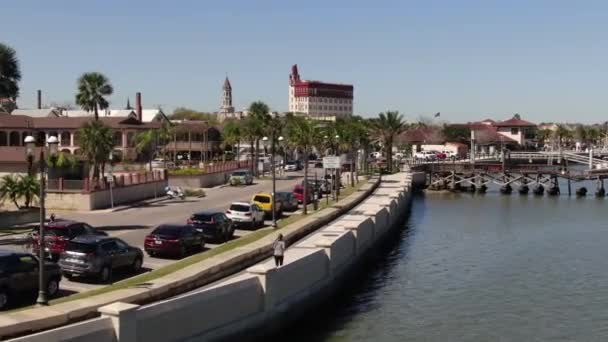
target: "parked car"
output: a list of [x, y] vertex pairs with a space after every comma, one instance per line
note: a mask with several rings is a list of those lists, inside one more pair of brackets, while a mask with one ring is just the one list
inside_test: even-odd
[[292, 212], [297, 210], [298, 208], [298, 201], [294, 194], [291, 192], [277, 192], [276, 195], [277, 201], [280, 201], [283, 209], [283, 211], [287, 211]]
[[233, 186], [242, 184], [247, 185], [251, 185], [253, 182], [253, 176], [250, 170], [239, 170], [232, 173], [229, 179], [229, 184]]
[[446, 159], [447, 155], [443, 152], [437, 151], [431, 151], [435, 153], [436, 159], [442, 160]]
[[457, 158], [457, 154], [452, 151], [451, 151], [446, 150], [442, 151], [446, 156], [447, 159], [456, 160]]
[[107, 283], [111, 280], [113, 272], [118, 269], [131, 269], [134, 273], [138, 273], [141, 269], [143, 262], [143, 253], [141, 249], [129, 245], [122, 240], [114, 237], [100, 236], [83, 236], [75, 238], [67, 243], [67, 246], [59, 261], [59, 265], [65, 277], [70, 279], [76, 276], [88, 277], [93, 276], [103, 283]]
[[253, 204], [242, 202], [234, 202], [226, 212], [226, 216], [231, 220], [235, 226], [240, 227], [246, 227], [252, 229], [260, 227], [264, 225], [264, 221], [265, 213], [260, 208], [257, 204]]
[[[75, 221], [64, 220], [60, 221], [50, 222], [45, 225], [45, 251], [52, 260], [58, 260], [60, 255], [64, 252], [68, 242], [69, 241], [79, 236], [92, 235], [103, 236], [107, 236], [107, 232], [100, 231], [85, 223]], [[39, 239], [38, 230], [36, 229], [32, 232], [33, 246], [32, 250], [35, 255], [39, 255]]]
[[168, 161], [161, 158], [162, 159], [154, 159], [151, 163], [152, 168], [159, 169], [165, 169], [163, 168], [171, 169], [175, 169], [175, 165], [172, 161]]
[[297, 161], [290, 161], [289, 163], [288, 161], [284, 167], [284, 170], [287, 171], [296, 171], [298, 170], [298, 166], [296, 162]]
[[432, 161], [437, 159], [437, 157], [435, 153], [431, 151], [420, 151], [422, 152], [417, 152], [414, 154], [414, 158], [419, 160]]
[[294, 187], [293, 192], [295, 198], [297, 199], [298, 203], [307, 204], [312, 202], [314, 189], [313, 186], [309, 186], [307, 193], [306, 199], [305, 201], [304, 192], [304, 186], [299, 184]]
[[323, 168], [323, 162], [321, 161], [316, 161], [314, 164], [314, 168]]
[[375, 152], [370, 153], [370, 155], [369, 155], [371, 159], [377, 159], [382, 157], [382, 152], [377, 151]]
[[[251, 202], [259, 206], [260, 209], [265, 212], [267, 217], [272, 217], [272, 208], [273, 198], [271, 193], [261, 192], [256, 194], [252, 198]], [[281, 201], [275, 201], [276, 208], [275, 213], [279, 216], [281, 215], [283, 210]]]
[[[33, 294], [39, 291], [39, 259], [31, 254], [27, 253], [0, 250], [0, 309], [4, 309], [10, 301], [20, 296]], [[57, 264], [46, 261], [45, 264], [44, 282], [47, 295], [51, 297], [55, 296], [58, 292], [61, 279], [61, 271]]]
[[204, 250], [205, 244], [205, 239], [203, 234], [190, 225], [165, 225], [157, 226], [145, 239], [144, 246], [145, 251], [151, 256], [160, 255], [170, 255], [182, 257], [186, 256], [190, 252]]
[[215, 211], [204, 211], [193, 214], [187, 222], [200, 232], [201, 232], [207, 241], [221, 242], [225, 242], [229, 240], [233, 237], [235, 229], [232, 222], [223, 212]]

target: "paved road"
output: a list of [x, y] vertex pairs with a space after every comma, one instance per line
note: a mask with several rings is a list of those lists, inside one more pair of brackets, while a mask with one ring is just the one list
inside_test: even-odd
[[[98, 228], [107, 229], [110, 235], [119, 237], [128, 243], [143, 249], [144, 238], [155, 226], [165, 223], [184, 224], [191, 214], [195, 212], [208, 209], [225, 211], [232, 202], [239, 201], [249, 202], [252, 196], [257, 192], [273, 190], [271, 180], [257, 180], [253, 185], [234, 187], [219, 187], [206, 190], [205, 198], [188, 198], [184, 200], [168, 200], [139, 207], [130, 208], [120, 211], [112, 212], [104, 211], [88, 212], [56, 211], [55, 213], [59, 219], [68, 219], [86, 222]], [[62, 294], [67, 295], [97, 288], [103, 286], [93, 282], [79, 281], [69, 281], [65, 279], [61, 282]], [[302, 178], [302, 172], [287, 173], [288, 179], [277, 180], [276, 187], [278, 191], [291, 191], [296, 183], [300, 182]], [[150, 257], [146, 255], [144, 259], [144, 270], [155, 269], [176, 262], [177, 259]], [[131, 274], [115, 274], [115, 281], [127, 278]], [[239, 237], [251, 232], [237, 229], [234, 236]], [[9, 246], [1, 246], [5, 249], [23, 250], [23, 246]], [[212, 248], [218, 245], [207, 243], [207, 247]], [[317, 174], [321, 174], [322, 170], [317, 170]], [[310, 174], [314, 175], [314, 168]]]

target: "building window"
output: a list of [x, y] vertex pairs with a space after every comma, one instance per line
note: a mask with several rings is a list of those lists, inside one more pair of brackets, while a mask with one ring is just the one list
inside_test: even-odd
[[120, 131], [115, 131], [113, 137], [114, 135], [114, 144], [119, 147], [122, 147], [122, 132]]
[[0, 146], [7, 146], [7, 136], [6, 132], [2, 131], [0, 131]]
[[71, 144], [71, 133], [67, 131], [65, 131], [61, 133], [61, 146], [70, 146]]
[[519, 133], [519, 128], [511, 128], [511, 135], [518, 135]]
[[14, 132], [10, 132], [9, 139], [9, 145], [12, 146], [20, 146], [21, 144], [21, 136], [18, 132], [12, 131]]

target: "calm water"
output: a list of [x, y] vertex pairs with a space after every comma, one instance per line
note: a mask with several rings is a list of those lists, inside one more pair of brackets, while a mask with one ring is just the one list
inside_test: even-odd
[[[512, 195], [507, 197], [494, 192], [483, 195], [455, 194], [427, 194], [414, 198], [410, 218], [403, 231], [372, 260], [365, 272], [332, 301], [305, 320], [281, 339], [293, 341], [587, 341], [608, 341], [608, 199], [562, 197], [556, 198]], [[594, 186], [587, 186], [591, 193], [596, 190]]]

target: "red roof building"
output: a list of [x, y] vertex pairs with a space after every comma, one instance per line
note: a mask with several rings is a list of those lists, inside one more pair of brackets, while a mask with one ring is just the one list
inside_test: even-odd
[[353, 97], [354, 89], [353, 85], [333, 83], [329, 83], [318, 81], [301, 80], [297, 65], [293, 65], [289, 79], [289, 112], [300, 113], [310, 117], [320, 119], [351, 116], [353, 113]]

